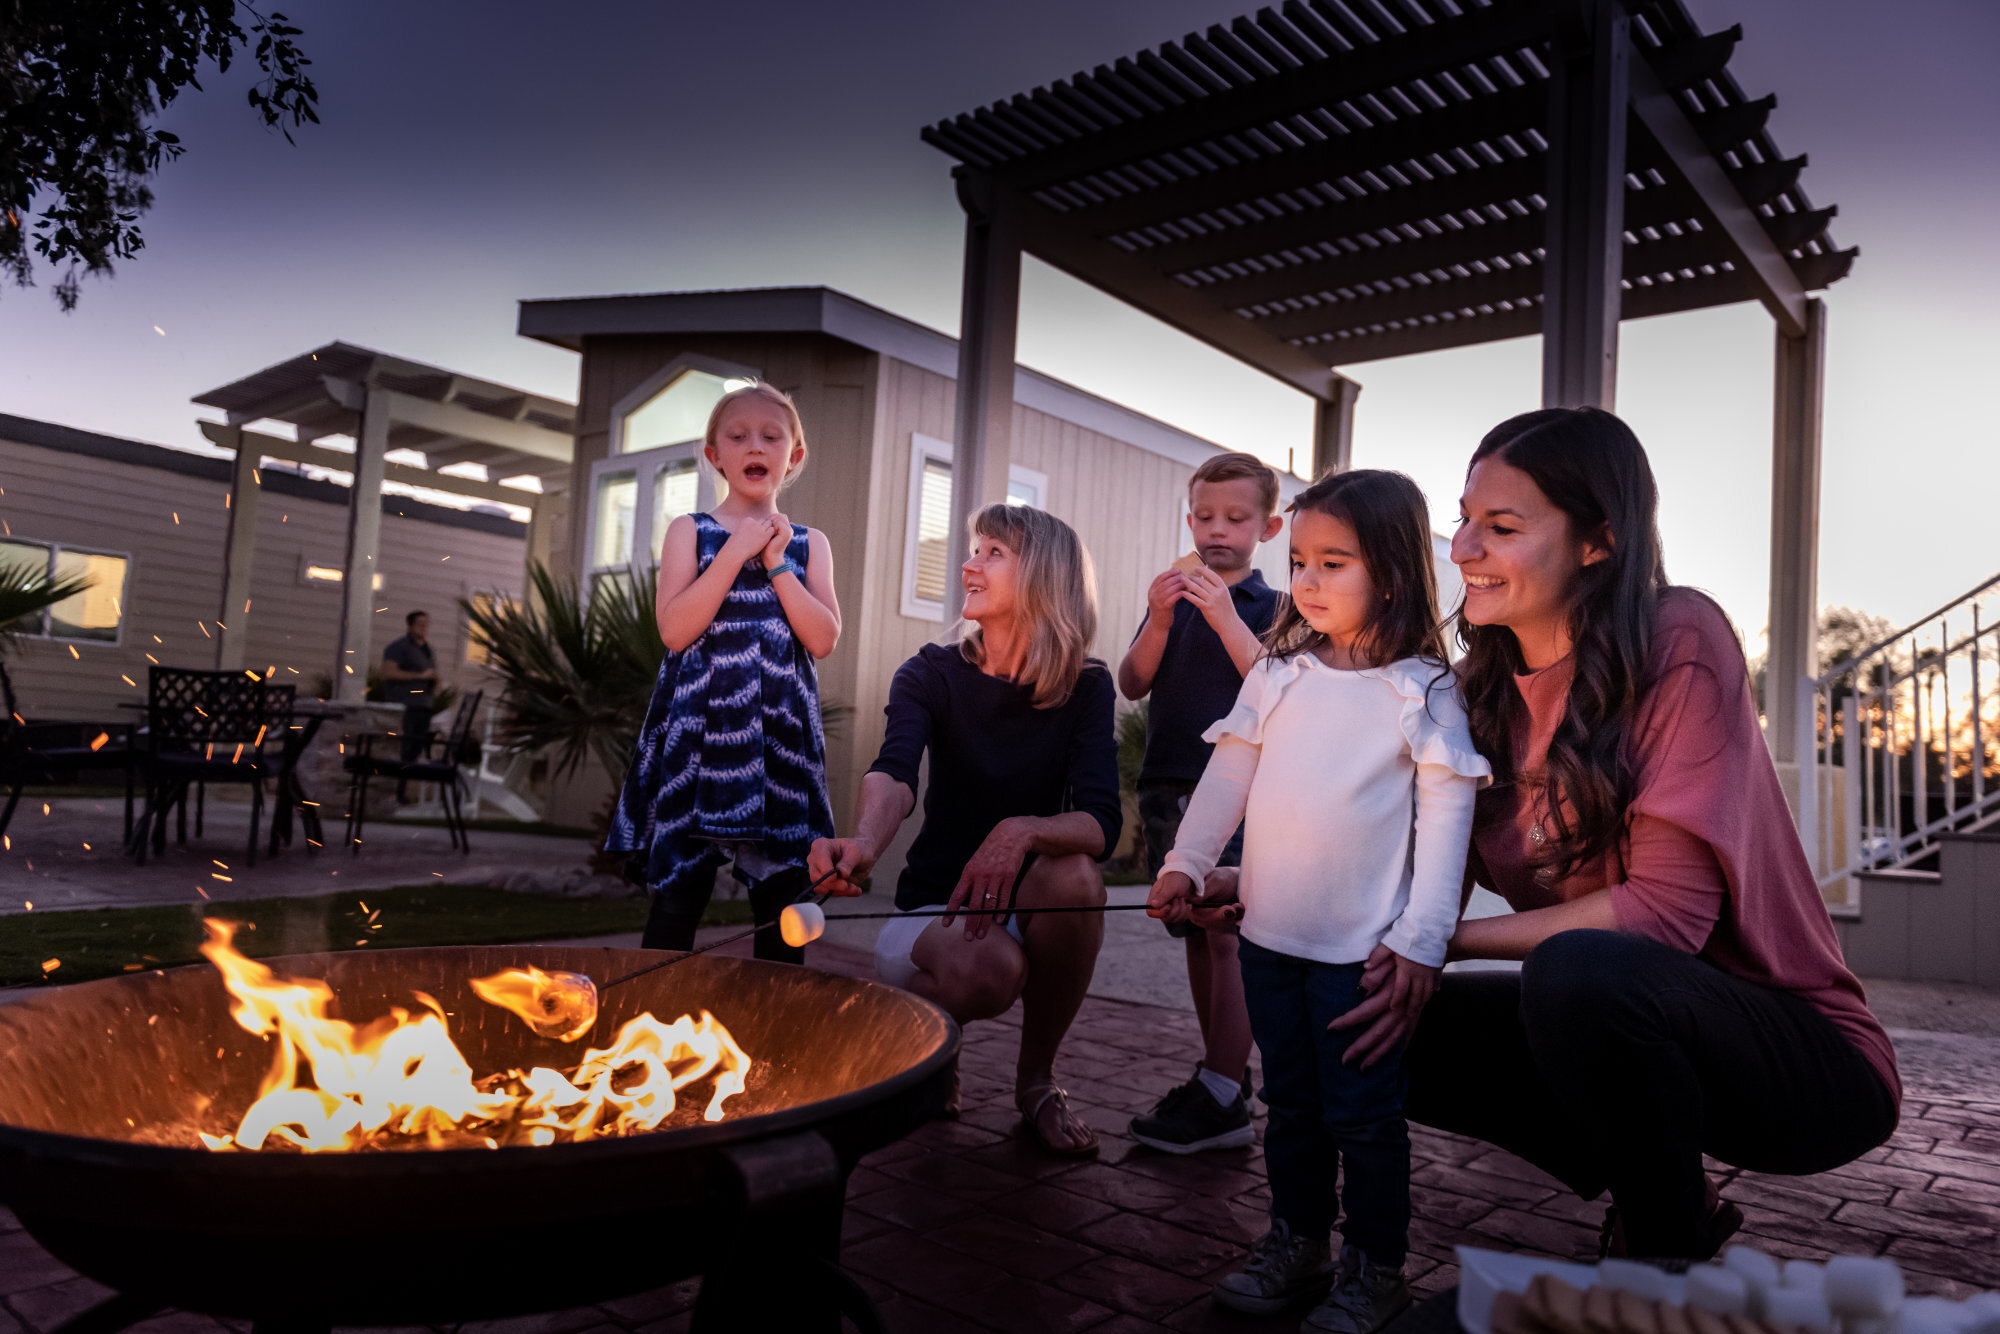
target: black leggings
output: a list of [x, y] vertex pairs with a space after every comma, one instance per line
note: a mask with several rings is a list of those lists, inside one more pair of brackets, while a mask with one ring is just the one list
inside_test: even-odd
[[1421, 1020], [1409, 1051], [1408, 1120], [1493, 1143], [1543, 1168], [1587, 1200], [1609, 1190], [1621, 1213], [1630, 1255], [1707, 1258], [1703, 1155], [1758, 1172], [1802, 1176], [1848, 1163], [1886, 1140], [1896, 1127], [1896, 1104], [1872, 1065], [1823, 1013], [1792, 993], [1758, 987], [1656, 941], [1617, 932], [1578, 929], [1551, 937], [1529, 953], [1520, 972], [1447, 975]]
[[[696, 931], [706, 904], [706, 897], [699, 899], [703, 906], [690, 911], [669, 905], [686, 904], [693, 896], [655, 891], [641, 944], [643, 949], [690, 950], [694, 945]], [[785, 907], [798, 900], [810, 883], [805, 868], [788, 868], [762, 880], [745, 880], [754, 922], [760, 926], [776, 921]], [[803, 965], [805, 948], [786, 945], [776, 930], [762, 930], [753, 937], [753, 954], [757, 959]]]

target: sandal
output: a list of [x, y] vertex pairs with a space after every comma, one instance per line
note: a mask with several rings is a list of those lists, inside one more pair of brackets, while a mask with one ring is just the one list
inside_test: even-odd
[[[1022, 1126], [1043, 1150], [1057, 1157], [1079, 1159], [1094, 1158], [1099, 1154], [1100, 1145], [1095, 1130], [1068, 1110], [1068, 1092], [1050, 1082], [1030, 1086], [1016, 1091], [1017, 1107], [1022, 1111]], [[1054, 1142], [1041, 1130], [1040, 1114], [1052, 1099], [1056, 1101], [1060, 1110], [1069, 1115], [1072, 1122], [1083, 1129], [1087, 1136], [1085, 1142], [1073, 1145]], [[1020, 1106], [1024, 1099], [1036, 1093], [1031, 1107]]]

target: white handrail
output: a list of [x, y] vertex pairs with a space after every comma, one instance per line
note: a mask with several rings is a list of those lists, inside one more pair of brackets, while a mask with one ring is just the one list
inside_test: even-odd
[[1942, 835], [1974, 831], [2000, 820], [2000, 759], [1989, 737], [2000, 715], [2000, 578], [1998, 573], [1956, 599], [1836, 665], [1813, 680], [1811, 779], [1817, 818], [1804, 830], [1822, 889], [1834, 910], [1858, 911], [1858, 872], [1913, 867], [1934, 855]]

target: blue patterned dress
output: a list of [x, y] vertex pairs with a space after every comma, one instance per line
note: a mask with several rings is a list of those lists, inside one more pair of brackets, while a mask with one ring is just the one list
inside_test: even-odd
[[[710, 874], [737, 844], [751, 845], [767, 862], [802, 867], [813, 839], [833, 837], [815, 662], [794, 634], [760, 560], [753, 560], [738, 573], [708, 629], [684, 650], [666, 654], [613, 818], [606, 850], [631, 852], [643, 859], [645, 881], [655, 893], [684, 897], [691, 911], [706, 903]], [[705, 572], [731, 534], [712, 515], [696, 514], [698, 573]], [[808, 529], [795, 523], [786, 555], [803, 569], [809, 556]]]

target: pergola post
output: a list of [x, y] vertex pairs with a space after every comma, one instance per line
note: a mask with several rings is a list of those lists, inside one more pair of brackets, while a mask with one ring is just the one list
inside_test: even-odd
[[261, 453], [238, 422], [232, 422], [215, 431], [214, 442], [236, 450], [232, 468], [224, 556], [224, 575], [217, 618], [216, 668], [223, 670], [240, 670], [246, 667], [251, 579], [255, 561], [255, 536], [260, 488], [257, 476]]
[[1765, 687], [1768, 744], [1782, 776], [1797, 778], [1794, 812], [1809, 853], [1817, 859], [1817, 785], [1812, 771], [1817, 751], [1814, 680], [1818, 672], [1817, 556], [1826, 318], [1823, 301], [1812, 297], [1805, 302], [1805, 329], [1796, 337], [1779, 328], [1776, 336], [1768, 654]]
[[335, 700], [358, 703], [365, 699], [367, 672], [372, 663], [373, 578], [379, 567], [379, 546], [382, 516], [382, 494], [390, 421], [390, 406], [384, 393], [373, 386], [366, 386], [353, 463], [353, 479], [349, 494], [346, 553], [343, 567], [341, 632], [333, 672]]
[[[958, 175], [959, 196], [967, 216], [955, 423], [951, 520], [947, 550], [963, 553], [968, 521], [981, 507], [1006, 499], [1009, 478], [1023, 231], [1016, 201], [984, 176], [962, 169]], [[946, 621], [956, 620], [964, 598], [954, 561], [947, 562], [945, 589]]]
[[1582, 0], [1560, 21], [1552, 46], [1543, 313], [1543, 406], [1614, 408], [1619, 326], [1622, 303], [1623, 225], [1631, 43], [1629, 15], [1620, 0]]
[[1331, 472], [1345, 471], [1351, 467], [1354, 413], [1361, 385], [1347, 377], [1335, 374], [1328, 396], [1316, 400], [1312, 468], [1312, 476], [1315, 481]]

